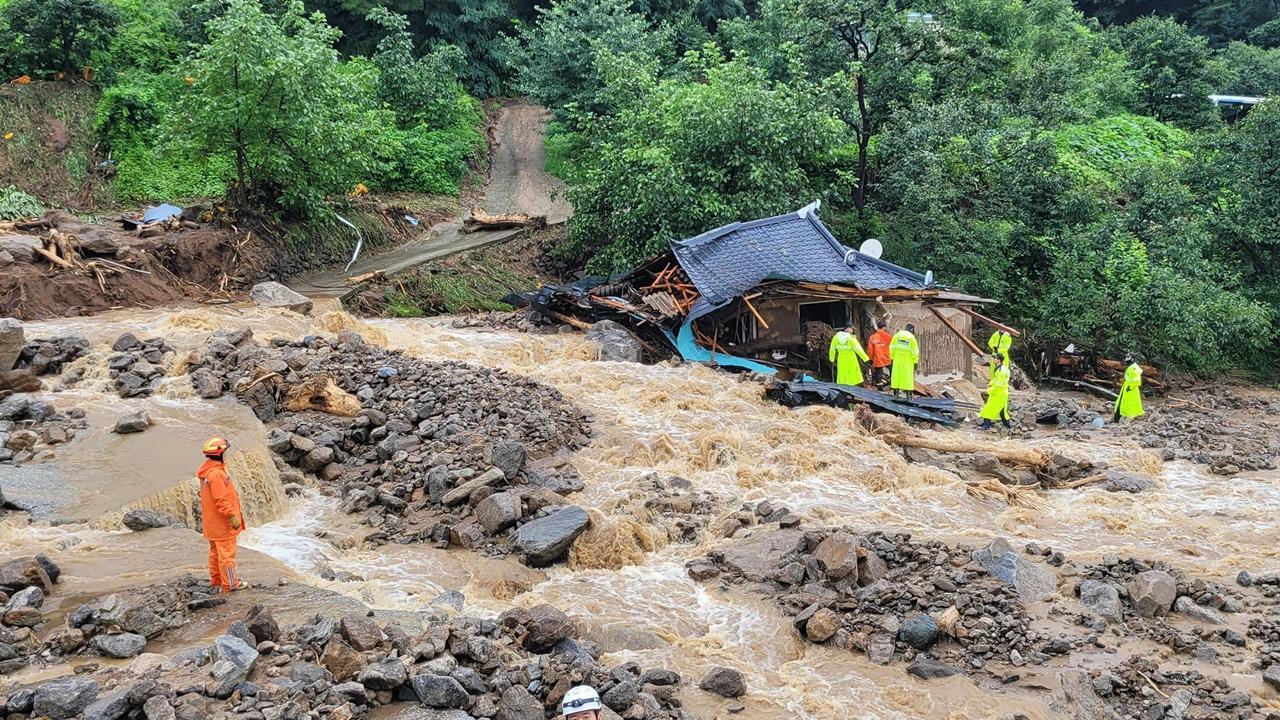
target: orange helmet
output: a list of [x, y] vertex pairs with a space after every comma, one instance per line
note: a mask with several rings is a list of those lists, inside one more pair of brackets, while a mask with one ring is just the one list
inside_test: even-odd
[[229, 447], [229, 441], [224, 438], [218, 437], [208, 439], [204, 444], [202, 451], [205, 456], [221, 456]]

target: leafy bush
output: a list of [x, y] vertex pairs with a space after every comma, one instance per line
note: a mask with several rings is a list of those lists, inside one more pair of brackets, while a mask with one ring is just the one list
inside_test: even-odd
[[1184, 131], [1146, 116], [1120, 115], [1081, 124], [1065, 126], [1050, 133], [1057, 146], [1059, 161], [1066, 171], [1085, 184], [1113, 188], [1120, 174], [1135, 164], [1184, 159], [1190, 155], [1187, 150], [1188, 134]]
[[45, 209], [38, 199], [11, 186], [0, 188], [0, 221], [11, 221], [37, 217], [43, 215]]

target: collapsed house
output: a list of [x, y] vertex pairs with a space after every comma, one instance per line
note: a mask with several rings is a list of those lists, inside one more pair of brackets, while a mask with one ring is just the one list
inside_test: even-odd
[[824, 380], [833, 378], [827, 352], [833, 332], [851, 325], [865, 344], [878, 319], [885, 319], [891, 333], [911, 322], [922, 349], [918, 375], [970, 376], [974, 355], [984, 353], [970, 338], [975, 320], [1014, 332], [972, 309], [995, 301], [958, 293], [934, 283], [930, 274], [916, 272], [842, 245], [818, 218], [819, 202], [793, 213], [720, 227], [686, 240], [672, 242], [670, 250], [604, 282], [545, 288], [530, 300], [535, 310], [556, 319], [613, 319], [629, 327], [655, 351], [664, 346], [685, 359], [754, 371], [784, 380], [799, 379]]

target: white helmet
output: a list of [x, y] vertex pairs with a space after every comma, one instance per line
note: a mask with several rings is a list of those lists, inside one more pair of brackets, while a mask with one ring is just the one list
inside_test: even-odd
[[561, 705], [563, 717], [567, 717], [575, 713], [587, 711], [598, 711], [602, 709], [601, 700], [596, 690], [590, 686], [582, 685], [571, 688], [565, 695]]

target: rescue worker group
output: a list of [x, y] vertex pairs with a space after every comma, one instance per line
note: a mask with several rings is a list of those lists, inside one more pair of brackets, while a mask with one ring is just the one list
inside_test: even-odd
[[[834, 334], [829, 347], [828, 360], [834, 367], [835, 382], [842, 385], [859, 386], [866, 384], [870, 387], [882, 389], [887, 382], [894, 398], [912, 401], [915, 391], [915, 369], [920, 359], [920, 349], [912, 323], [890, 336], [885, 320], [878, 320], [876, 330], [868, 339], [865, 351], [852, 324]], [[990, 429], [997, 421], [1007, 428], [1012, 427], [1009, 411], [1012, 336], [1007, 332], [996, 330], [988, 340], [990, 378], [988, 383], [986, 400], [979, 413], [982, 429]], [[1113, 422], [1135, 418], [1144, 414], [1141, 397], [1142, 367], [1131, 358], [1113, 409]], [[865, 382], [861, 363], [869, 363], [872, 373], [869, 384]]]

